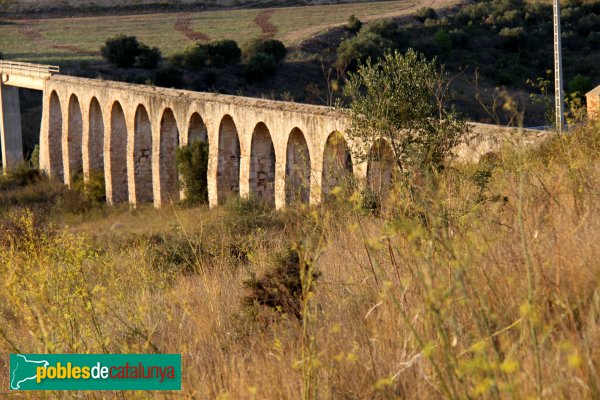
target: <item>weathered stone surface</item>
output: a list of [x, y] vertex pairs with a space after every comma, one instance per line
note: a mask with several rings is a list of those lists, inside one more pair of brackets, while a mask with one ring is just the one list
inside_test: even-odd
[[[361, 184], [367, 184], [373, 190], [384, 190], [394, 172], [385, 170], [393, 167], [382, 149], [382, 155], [369, 166], [357, 161], [351, 151], [353, 144], [344, 134], [349, 122], [343, 114], [331, 108], [293, 103], [153, 87], [92, 79], [54, 75], [45, 79], [42, 125], [40, 136], [40, 167], [51, 176], [70, 184], [74, 176], [82, 172], [85, 180], [94, 172], [104, 172], [107, 200], [111, 204], [127, 201], [133, 205], [150, 202], [159, 207], [180, 198], [175, 149], [195, 140], [209, 141], [208, 183], [209, 203], [213, 207], [233, 196], [255, 196], [279, 209], [296, 200], [318, 204], [326, 194], [352, 176]], [[522, 131], [482, 124], [473, 124], [475, 135], [472, 141], [454, 150], [461, 159], [476, 161], [485, 153], [497, 151], [503, 146], [534, 143], [544, 137], [545, 133], [537, 131]]]

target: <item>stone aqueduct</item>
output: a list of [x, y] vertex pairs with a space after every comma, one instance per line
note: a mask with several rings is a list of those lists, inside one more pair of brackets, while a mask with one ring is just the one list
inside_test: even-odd
[[[10, 69], [4, 64], [0, 69], [2, 73], [0, 128], [2, 132], [3, 166], [8, 170], [22, 158], [20, 119], [18, 105], [18, 87], [43, 90], [43, 108], [40, 138], [40, 168], [69, 186], [81, 172], [86, 180], [93, 171], [103, 172], [108, 204], [127, 202], [133, 205], [151, 202], [158, 208], [179, 198], [176, 149], [195, 140], [207, 141], [209, 145], [208, 174], [209, 203], [211, 207], [223, 202], [232, 195], [256, 196], [279, 209], [295, 199], [317, 205], [324, 195], [351, 173], [362, 184], [378, 185], [390, 176], [382, 158], [370, 165], [356, 161], [347, 149], [352, 146], [344, 135], [348, 122], [337, 112], [327, 107], [162, 88], [91, 79], [70, 77], [39, 70], [29, 64]], [[498, 147], [504, 139], [477, 124], [481, 139], [460, 151], [463, 155], [486, 152]]]

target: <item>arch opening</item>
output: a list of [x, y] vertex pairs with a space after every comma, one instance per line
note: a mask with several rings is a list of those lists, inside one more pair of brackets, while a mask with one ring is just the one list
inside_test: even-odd
[[139, 105], [136, 111], [135, 117], [134, 136], [134, 163], [133, 161], [134, 169], [133, 173], [134, 177], [135, 199], [136, 204], [153, 202], [152, 162], [152, 134], [151, 123], [146, 109], [143, 105]]
[[127, 129], [124, 111], [119, 102], [115, 102], [111, 111], [111, 126], [109, 151], [110, 153], [110, 177], [112, 197], [112, 204], [128, 201], [127, 159]]
[[88, 148], [89, 172], [92, 174], [99, 174], [104, 172], [104, 123], [101, 108], [98, 100], [94, 97], [90, 103], [89, 116], [89, 127]]
[[161, 201], [177, 201], [179, 198], [178, 183], [178, 176], [176, 160], [176, 153], [179, 143], [179, 133], [175, 117], [171, 109], [167, 108], [163, 113], [160, 126], [160, 142], [159, 165], [159, 173], [161, 193]]
[[68, 165], [68, 176], [69, 182], [65, 182], [70, 185], [77, 179], [82, 178], [81, 174], [83, 171], [83, 158], [82, 154], [83, 125], [82, 127], [83, 119], [80, 104], [78, 98], [74, 94], [70, 96], [68, 112], [68, 125], [66, 141], [65, 140], [66, 148], [62, 150], [67, 158], [65, 165]]
[[291, 204], [295, 202], [309, 203], [310, 197], [310, 184], [311, 162], [307, 143], [303, 133], [299, 129], [295, 128], [291, 133], [288, 140], [286, 155], [286, 177], [285, 182], [286, 200], [286, 204]]
[[368, 158], [367, 173], [367, 186], [370, 191], [383, 199], [388, 195], [394, 181], [396, 166], [393, 151], [389, 143], [383, 139], [378, 139], [371, 147]]
[[217, 177], [217, 199], [219, 204], [223, 204], [228, 198], [239, 195], [240, 159], [240, 143], [236, 126], [231, 116], [227, 115], [221, 121], [219, 132], [218, 154]]
[[275, 191], [274, 187], [275, 179], [275, 151], [269, 130], [264, 123], [259, 123], [255, 128], [253, 133], [251, 146], [250, 169], [249, 185], [250, 189], [250, 194], [266, 204], [274, 206], [275, 202]]
[[198, 113], [194, 113], [190, 119], [188, 130], [188, 144], [197, 141], [201, 141], [208, 142], [208, 132], [205, 123], [201, 117]]
[[334, 188], [339, 187], [343, 189], [347, 189], [351, 183], [352, 175], [352, 162], [349, 148], [346, 141], [341, 133], [336, 131], [330, 134], [326, 142], [323, 159], [322, 182], [322, 191], [323, 197], [329, 196]]
[[48, 136], [49, 162], [50, 175], [62, 181], [64, 178], [62, 142], [62, 129], [63, 121], [61, 105], [57, 94], [54, 90], [50, 95], [49, 108], [49, 132]]

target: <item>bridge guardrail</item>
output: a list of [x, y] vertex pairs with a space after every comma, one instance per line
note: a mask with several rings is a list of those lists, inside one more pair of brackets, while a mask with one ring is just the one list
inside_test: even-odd
[[0, 61], [0, 73], [6, 74], [25, 75], [23, 76], [37, 77], [44, 78], [60, 72], [60, 67], [56, 66], [10, 61]]

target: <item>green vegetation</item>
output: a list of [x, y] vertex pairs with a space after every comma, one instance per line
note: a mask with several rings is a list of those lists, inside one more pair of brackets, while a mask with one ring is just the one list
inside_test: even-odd
[[[406, 36], [405, 47], [410, 46], [430, 57], [436, 56], [453, 71], [458, 71], [467, 66], [477, 66], [481, 75], [495, 84], [527, 89], [527, 80], [545, 76], [546, 70], [552, 68], [553, 57], [552, 26], [552, 8], [550, 3], [530, 2], [522, 0], [487, 0], [462, 7], [458, 12], [432, 22], [431, 17], [419, 12], [419, 19], [426, 23], [412, 25], [404, 29]], [[600, 1], [586, 2], [572, 0], [562, 5], [562, 27], [564, 75], [567, 82], [579, 75], [597, 80], [600, 75], [600, 53], [596, 52], [600, 27]]]
[[183, 73], [180, 69], [170, 66], [159, 69], [155, 74], [154, 84], [161, 87], [172, 88], [181, 88], [183, 80]]
[[285, 46], [281, 41], [274, 39], [269, 39], [265, 40], [261, 39], [256, 39], [248, 42], [244, 45], [243, 49], [243, 53], [245, 60], [249, 60], [258, 53], [262, 53], [271, 56], [277, 64], [282, 61], [285, 57], [287, 53], [287, 50]]
[[207, 175], [209, 154], [209, 147], [207, 142], [199, 141], [195, 141], [187, 145], [177, 149], [177, 159], [178, 171], [182, 188], [185, 194], [184, 198], [187, 203], [192, 204], [208, 203]]
[[276, 63], [274, 57], [270, 55], [262, 53], [255, 53], [251, 58], [246, 66], [245, 71], [245, 76], [247, 81], [251, 83], [254, 82], [259, 82], [263, 80], [274, 73], [276, 69]]
[[138, 42], [135, 36], [118, 35], [112, 38], [107, 39], [104, 45], [101, 49], [101, 54], [107, 61], [116, 66], [123, 68], [129, 68], [133, 66], [137, 63], [141, 68], [152, 69], [157, 67], [162, 57], [159, 49], [155, 47], [151, 48], [144, 44]]
[[437, 173], [451, 154], [451, 150], [465, 139], [468, 129], [465, 121], [457, 117], [453, 110], [447, 108], [446, 101], [439, 89], [445, 86], [446, 76], [435, 60], [429, 61], [421, 54], [410, 49], [404, 56], [398, 52], [387, 53], [380, 63], [374, 65], [370, 60], [364, 65], [360, 66], [356, 74], [351, 74], [345, 87], [345, 93], [351, 100], [351, 124], [347, 133], [363, 146], [358, 155], [362, 160], [369, 160], [370, 151], [379, 140], [384, 139], [391, 147], [395, 166], [403, 176], [408, 176], [413, 181], [418, 174]]
[[356, 69], [359, 64], [364, 62], [369, 58], [374, 61], [380, 58], [389, 50], [399, 48], [402, 38], [402, 34], [399, 26], [393, 19], [381, 19], [370, 24], [365, 28], [361, 29], [357, 36], [342, 42], [337, 51], [337, 67], [343, 69], [348, 68], [352, 70]]
[[349, 18], [348, 22], [346, 26], [349, 31], [356, 34], [360, 31], [364, 23], [360, 20], [353, 14]]

